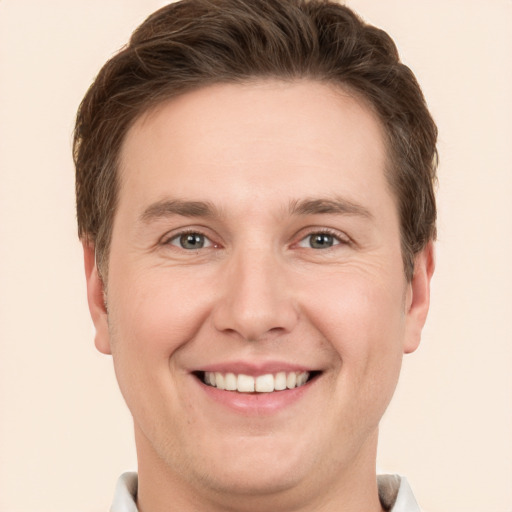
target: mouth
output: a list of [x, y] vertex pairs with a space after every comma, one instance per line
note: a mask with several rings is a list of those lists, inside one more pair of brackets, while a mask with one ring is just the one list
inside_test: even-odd
[[254, 376], [243, 374], [203, 371], [198, 371], [193, 374], [205, 385], [221, 390], [248, 394], [271, 393], [280, 392], [302, 387], [320, 375], [321, 371], [297, 371], [270, 373]]

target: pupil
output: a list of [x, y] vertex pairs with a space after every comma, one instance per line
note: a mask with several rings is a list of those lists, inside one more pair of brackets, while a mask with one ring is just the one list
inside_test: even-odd
[[328, 234], [320, 234], [322, 233], [318, 234], [312, 235], [310, 243], [311, 247], [320, 249], [327, 248], [331, 247], [333, 244], [333, 236]]
[[204, 237], [199, 234], [192, 233], [188, 234], [181, 235], [180, 239], [180, 243], [183, 248], [188, 249], [201, 249], [204, 245]]

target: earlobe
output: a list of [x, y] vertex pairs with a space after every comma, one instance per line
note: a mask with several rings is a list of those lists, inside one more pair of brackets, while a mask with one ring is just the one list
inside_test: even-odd
[[105, 304], [105, 293], [103, 281], [97, 269], [94, 245], [83, 240], [82, 244], [84, 256], [84, 263], [86, 278], [88, 303], [91, 316], [96, 330], [95, 341], [95, 345], [98, 350], [105, 354], [111, 354], [110, 342], [108, 326], [107, 312]]
[[410, 353], [414, 351], [418, 348], [421, 338], [421, 333], [427, 317], [430, 301], [430, 283], [435, 267], [435, 262], [434, 245], [431, 240], [421, 252], [416, 255], [415, 262], [414, 274], [412, 279], [408, 286], [406, 309], [406, 332], [404, 344], [404, 353]]

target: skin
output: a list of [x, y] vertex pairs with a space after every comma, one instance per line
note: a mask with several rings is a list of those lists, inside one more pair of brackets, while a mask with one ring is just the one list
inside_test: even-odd
[[[417, 256], [413, 281], [406, 282], [400, 249], [400, 230], [396, 203], [385, 177], [386, 149], [379, 119], [364, 102], [340, 89], [314, 82], [267, 81], [242, 85], [215, 85], [176, 98], [141, 117], [130, 130], [122, 147], [119, 201], [114, 221], [107, 290], [103, 285], [94, 262], [94, 248], [84, 244], [89, 304], [97, 332], [96, 345], [101, 352], [112, 355], [120, 387], [133, 416], [139, 464], [138, 506], [141, 512], [164, 512], [170, 504], [182, 511], [380, 511], [375, 476], [378, 424], [394, 392], [404, 354], [417, 349], [428, 309], [430, 280], [434, 267], [431, 243]], [[295, 401], [268, 410], [241, 410], [213, 400], [193, 371], [217, 364], [245, 362], [262, 366], [271, 361], [321, 372]], [[197, 250], [180, 246], [182, 232], [197, 233], [205, 245]], [[175, 201], [206, 202], [211, 211], [191, 211]], [[311, 244], [316, 233], [327, 233], [325, 249]]]

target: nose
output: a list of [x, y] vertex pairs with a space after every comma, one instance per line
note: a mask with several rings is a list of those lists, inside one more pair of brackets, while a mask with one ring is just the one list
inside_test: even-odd
[[235, 333], [245, 340], [250, 341], [258, 341], [279, 336], [291, 332], [299, 319], [298, 309], [293, 296], [292, 284], [284, 263], [270, 251], [260, 250], [246, 250], [235, 253], [227, 265], [223, 274], [218, 297], [213, 314], [213, 321], [216, 329], [223, 332]]

